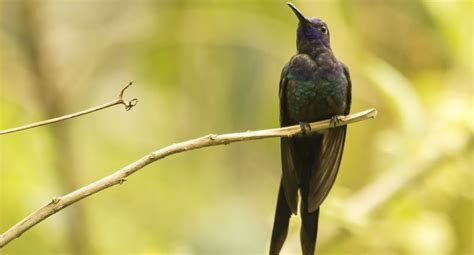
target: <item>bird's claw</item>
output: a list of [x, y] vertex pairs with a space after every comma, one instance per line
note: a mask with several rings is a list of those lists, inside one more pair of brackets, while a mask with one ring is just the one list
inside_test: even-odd
[[341, 121], [341, 118], [343, 118], [339, 115], [335, 115], [331, 117], [330, 124], [331, 127], [335, 127], [339, 125]]
[[307, 134], [307, 132], [311, 131], [311, 125], [310, 127], [309, 123], [305, 122], [299, 122], [300, 128], [301, 128], [301, 132], [303, 136]]

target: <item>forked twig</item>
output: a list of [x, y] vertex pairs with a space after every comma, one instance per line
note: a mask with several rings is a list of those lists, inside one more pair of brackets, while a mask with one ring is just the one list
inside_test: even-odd
[[88, 109], [74, 113], [54, 118], [42, 121], [24, 125], [17, 127], [0, 131], [0, 135], [3, 135], [11, 133], [29, 129], [54, 123], [74, 118], [91, 113], [104, 109], [120, 104], [125, 106], [125, 108], [127, 111], [134, 107], [138, 102], [137, 97], [129, 101], [124, 101], [123, 97], [125, 90], [129, 88], [134, 82], [129, 82], [121, 91], [118, 97], [114, 100], [104, 104]]

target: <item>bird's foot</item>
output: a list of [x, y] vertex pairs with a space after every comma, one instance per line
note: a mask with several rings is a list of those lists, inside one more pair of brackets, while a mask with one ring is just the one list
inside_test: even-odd
[[342, 119], [342, 116], [340, 115], [335, 115], [331, 117], [330, 123], [330, 127], [335, 127], [339, 125]]
[[307, 132], [311, 131], [311, 125], [310, 127], [309, 123], [305, 122], [299, 122], [299, 123], [301, 130], [302, 135], [304, 136], [308, 133]]

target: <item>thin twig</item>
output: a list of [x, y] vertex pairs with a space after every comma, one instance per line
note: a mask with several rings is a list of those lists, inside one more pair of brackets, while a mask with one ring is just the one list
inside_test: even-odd
[[[226, 144], [242, 141], [255, 140], [276, 137], [291, 137], [301, 134], [301, 127], [298, 125], [288, 127], [226, 134], [219, 135], [211, 134], [198, 138], [171, 145], [150, 153], [110, 175], [103, 178], [63, 196], [59, 197], [54, 197], [51, 201], [34, 212], [10, 228], [0, 236], [0, 247], [4, 246], [14, 239], [18, 237], [29, 229], [50, 216], [70, 205], [82, 199], [112, 186], [125, 182], [127, 177], [151, 163], [164, 158], [170, 155], [182, 152], [201, 148]], [[310, 124], [311, 132], [313, 132], [374, 118], [377, 114], [376, 109], [371, 109], [365, 111], [346, 116], [340, 117], [336, 124], [330, 120], [315, 122]]]
[[125, 106], [125, 109], [128, 111], [137, 104], [138, 100], [135, 98], [129, 101], [125, 101], [123, 98], [123, 95], [126, 89], [130, 87], [134, 82], [129, 82], [121, 91], [118, 97], [114, 100], [104, 104], [85, 110], [74, 113], [67, 115], [46, 120], [25, 125], [5, 130], [0, 131], [0, 135], [4, 135], [10, 133], [16, 132], [41, 126], [66, 120], [70, 119], [84, 115], [104, 109], [120, 104]]

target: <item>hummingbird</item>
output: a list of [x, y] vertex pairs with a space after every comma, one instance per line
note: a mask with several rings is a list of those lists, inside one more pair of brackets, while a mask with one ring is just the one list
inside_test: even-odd
[[336, 124], [340, 115], [346, 115], [350, 112], [351, 100], [351, 81], [347, 66], [335, 58], [330, 45], [330, 34], [327, 24], [320, 19], [312, 17], [306, 18], [293, 4], [287, 3], [299, 20], [296, 35], [296, 44], [297, 52], [283, 68], [279, 85], [280, 126], [300, 125], [303, 133], [299, 136], [281, 138], [281, 154], [282, 174], [276, 208], [269, 255], [279, 254], [287, 236], [289, 221], [292, 214], [297, 214], [298, 201], [300, 196], [300, 215], [302, 222], [300, 233], [300, 239], [303, 255], [310, 255], [314, 254], [316, 244], [320, 206], [325, 199], [334, 184], [340, 164], [343, 152], [346, 134], [346, 126], [334, 127], [318, 133], [314, 132], [310, 133], [309, 122], [331, 119], [331, 123]]

